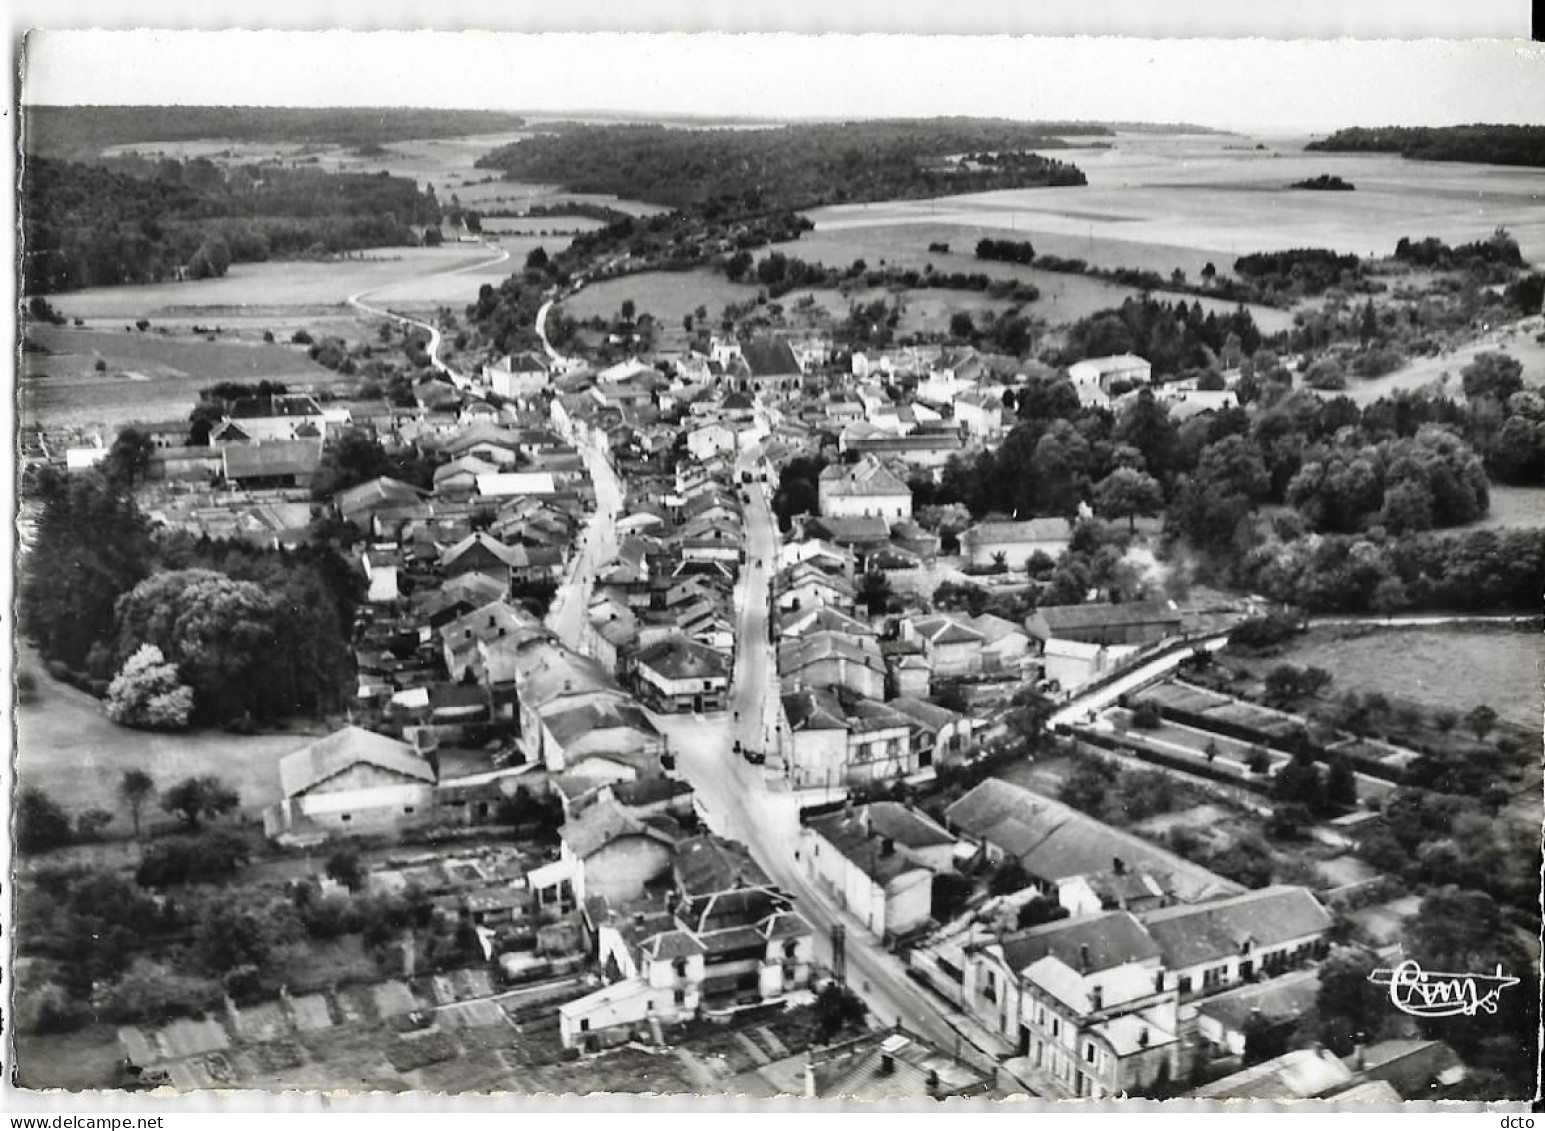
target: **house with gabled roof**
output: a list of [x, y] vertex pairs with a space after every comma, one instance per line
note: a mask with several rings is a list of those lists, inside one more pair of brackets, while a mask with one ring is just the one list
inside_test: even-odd
[[912, 517], [912, 496], [910, 488], [877, 459], [868, 455], [857, 463], [849, 465], [838, 464], [827, 467], [820, 474], [817, 487], [820, 513], [823, 517], [840, 518], [879, 518], [888, 523]]
[[386, 477], [379, 477], [334, 495], [335, 508], [342, 519], [366, 529], [370, 529], [375, 512], [405, 505], [420, 504], [428, 497], [428, 493], [399, 480]]
[[1182, 614], [1173, 602], [1164, 600], [1115, 603], [1100, 602], [1072, 605], [1040, 606], [1026, 618], [1026, 628], [1031, 636], [1042, 643], [1053, 638], [1105, 645], [1125, 645], [1150, 643], [1181, 632]]
[[321, 438], [298, 438], [287, 440], [271, 440], [259, 443], [226, 445], [222, 450], [222, 473], [227, 482], [247, 490], [282, 488], [310, 487], [321, 460], [322, 444]]
[[777, 573], [773, 586], [777, 609], [784, 611], [794, 611], [818, 608], [832, 608], [851, 613], [857, 604], [854, 584], [846, 577], [824, 571], [811, 561], [801, 561]]
[[802, 833], [800, 857], [807, 875], [830, 893], [837, 903], [875, 936], [890, 941], [930, 922], [933, 871], [899, 848], [895, 839], [871, 830], [865, 808], [807, 819]]
[[435, 469], [433, 476], [434, 491], [437, 496], [458, 499], [466, 499], [475, 493], [478, 476], [495, 474], [500, 470], [497, 464], [475, 455], [467, 454], [455, 458]]
[[852, 638], [829, 631], [819, 631], [779, 643], [778, 650], [778, 668], [785, 692], [806, 688], [842, 688], [855, 695], [874, 700], [884, 699], [885, 665], [877, 641], [870, 637]]
[[433, 817], [434, 788], [438, 775], [434, 765], [409, 744], [350, 725], [285, 756], [278, 765], [282, 799], [264, 813], [265, 834], [272, 838], [293, 837], [319, 839], [334, 835], [367, 835], [393, 831], [428, 821]]
[[594, 898], [584, 901], [584, 915], [607, 986], [559, 1007], [560, 1036], [566, 1048], [591, 1046], [632, 1029], [658, 1040], [653, 1024], [672, 1024], [710, 1010], [759, 1001], [774, 1002], [810, 984], [815, 934], [785, 894], [770, 884], [742, 846], [707, 834], [678, 842], [670, 872], [674, 882], [662, 900], [646, 899], [629, 904]]
[[504, 356], [492, 364], [483, 367], [482, 375], [485, 385], [499, 396], [512, 399], [537, 394], [549, 383], [550, 370], [546, 361], [533, 352], [527, 351]]
[[964, 760], [974, 748], [974, 724], [972, 718], [921, 698], [903, 695], [888, 700], [887, 706], [909, 719], [912, 732], [911, 743], [919, 769], [926, 768], [940, 762], [956, 762]]
[[901, 636], [905, 639], [917, 639], [923, 643], [935, 677], [948, 678], [979, 674], [983, 668], [983, 651], [987, 638], [964, 618], [947, 612], [933, 615], [908, 617], [900, 622]]
[[570, 863], [573, 888], [578, 900], [598, 896], [618, 903], [643, 898], [646, 886], [669, 873], [675, 844], [680, 838], [669, 831], [673, 823], [641, 818], [611, 797], [603, 797], [566, 822], [561, 830], [560, 859]]
[[1031, 558], [1042, 553], [1054, 561], [1061, 558], [1070, 547], [1073, 524], [1063, 517], [1045, 517], [1019, 521], [989, 521], [976, 524], [960, 535], [960, 544], [973, 566], [988, 567], [997, 564], [999, 554], [1009, 570], [1024, 571]]
[[470, 573], [477, 573], [501, 583], [507, 593], [513, 581], [526, 575], [531, 564], [526, 547], [506, 545], [483, 531], [476, 531], [444, 550], [440, 558], [440, 567], [447, 577], [455, 577]]
[[1176, 1076], [1180, 1046], [1178, 1003], [1173, 980], [1164, 970], [1160, 950], [1131, 913], [1118, 911], [1047, 924], [968, 948], [963, 981], [964, 1007], [982, 1023], [1012, 1042], [1019, 1055], [1007, 1063], [1011, 1072], [1035, 1086], [1038, 1093], [1063, 1098], [1103, 1098], [1126, 1093], [1140, 1094]]
[[951, 831], [979, 845], [986, 858], [995, 862], [1011, 856], [1019, 861], [1035, 887], [1047, 898], [1060, 899], [1062, 883], [1072, 878], [1105, 872], [1119, 866], [1131, 870], [1145, 869], [1164, 876], [1177, 902], [1196, 902], [1239, 894], [1241, 886], [1127, 831], [1111, 827], [1067, 805], [1003, 779], [989, 778], [978, 784], [944, 810], [945, 824]]
[[1332, 924], [1330, 914], [1308, 889], [1290, 885], [1276, 885], [1198, 904], [1167, 907], [1145, 913], [1141, 920], [1161, 949], [1168, 968], [1174, 971], [1182, 1001], [1211, 994], [1263, 974], [1274, 974], [1298, 967], [1323, 955], [1327, 948], [1326, 938]]

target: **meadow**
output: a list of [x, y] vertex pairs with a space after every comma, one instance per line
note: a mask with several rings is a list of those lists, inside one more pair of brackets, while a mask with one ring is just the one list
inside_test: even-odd
[[1323, 668], [1333, 674], [1332, 694], [1377, 692], [1417, 702], [1434, 709], [1447, 708], [1463, 713], [1482, 703], [1492, 707], [1502, 719], [1537, 730], [1542, 718], [1541, 674], [1545, 667], [1545, 641], [1534, 631], [1415, 628], [1382, 629], [1370, 632], [1332, 628], [1313, 629], [1282, 651], [1278, 661]]
[[[144, 769], [163, 789], [190, 775], [214, 774], [239, 793], [241, 812], [254, 817], [281, 796], [277, 763], [315, 737], [302, 731], [242, 737], [219, 731], [166, 734], [125, 729], [109, 721], [97, 700], [77, 689], [52, 679], [34, 663], [39, 689], [38, 702], [17, 708], [15, 768], [19, 781], [43, 790], [73, 814], [95, 806], [116, 815], [107, 835], [124, 836], [132, 829], [131, 818], [115, 792], [125, 769]], [[146, 808], [142, 819], [147, 823], [165, 821], [167, 816], [153, 805]]]
[[[21, 424], [40, 424], [46, 429], [70, 427], [102, 427], [110, 432], [123, 424], [186, 417], [202, 388], [221, 380], [246, 381], [277, 379], [293, 385], [317, 388], [350, 380], [310, 360], [303, 347], [262, 342], [260, 332], [223, 333], [212, 342], [181, 329], [173, 332], [152, 327], [149, 331], [114, 329], [82, 329], [45, 326], [32, 328], [30, 336], [53, 352], [23, 354], [18, 389]], [[105, 363], [105, 371], [95, 369], [98, 361]]]
[[1461, 372], [1480, 352], [1502, 352], [1519, 361], [1523, 367], [1521, 376], [1526, 386], [1545, 386], [1545, 343], [1538, 338], [1545, 329], [1545, 317], [1534, 316], [1485, 333], [1477, 340], [1436, 356], [1415, 358], [1398, 370], [1375, 379], [1352, 382], [1345, 394], [1359, 404], [1370, 403], [1398, 390], [1428, 389], [1458, 399], [1463, 399]]
[[[623, 301], [632, 300], [638, 313], [649, 313], [665, 328], [680, 327], [684, 317], [701, 306], [707, 307], [711, 322], [717, 325], [718, 316], [726, 305], [754, 300], [758, 292], [757, 286], [731, 282], [723, 274], [707, 269], [675, 272], [651, 272], [604, 280], [593, 284], [563, 302], [562, 309], [572, 319], [615, 318]], [[786, 309], [792, 304], [786, 295], [784, 303]]]
[[1484, 518], [1472, 524], [1473, 528], [1506, 529], [1536, 529], [1545, 527], [1545, 488], [1514, 486], [1492, 483], [1489, 492], [1489, 512]]

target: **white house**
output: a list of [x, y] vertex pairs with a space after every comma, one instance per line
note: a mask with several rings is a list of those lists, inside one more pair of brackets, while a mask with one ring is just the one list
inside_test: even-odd
[[974, 566], [985, 567], [994, 565], [998, 554], [1004, 554], [1004, 562], [1010, 570], [1023, 571], [1032, 556], [1042, 552], [1055, 561], [1065, 554], [1071, 542], [1073, 525], [1065, 517], [1046, 517], [1014, 522], [983, 522], [969, 528], [960, 537], [961, 546]]
[[515, 399], [539, 393], [548, 383], [550, 378], [549, 367], [542, 358], [531, 352], [523, 352], [515, 355], [507, 355], [491, 365], [484, 366], [482, 373], [484, 383], [495, 394], [510, 399]]
[[278, 766], [283, 799], [263, 814], [267, 836], [380, 834], [431, 819], [437, 775], [434, 767], [409, 744], [351, 725], [284, 757]]
[[807, 875], [823, 884], [847, 911], [875, 935], [888, 940], [929, 922], [933, 872], [905, 852], [894, 839], [872, 832], [865, 809], [810, 819], [803, 832], [801, 855]]
[[879, 517], [889, 522], [910, 518], [912, 514], [912, 497], [910, 487], [875, 458], [867, 457], [852, 465], [832, 465], [821, 472], [818, 484], [818, 502], [821, 515], [840, 518]]
[[1082, 360], [1069, 367], [1068, 374], [1081, 394], [1085, 391], [1094, 391], [1109, 396], [1113, 386], [1120, 382], [1131, 384], [1146, 384], [1151, 380], [1152, 366], [1147, 360], [1132, 354], [1122, 354]]
[[1211, 994], [1262, 974], [1274, 974], [1295, 968], [1323, 955], [1332, 918], [1311, 892], [1301, 887], [1278, 885], [1189, 906], [1178, 905], [1142, 914], [1144, 925], [1163, 953], [1165, 964], [1175, 974], [1177, 988], [1182, 1000]]

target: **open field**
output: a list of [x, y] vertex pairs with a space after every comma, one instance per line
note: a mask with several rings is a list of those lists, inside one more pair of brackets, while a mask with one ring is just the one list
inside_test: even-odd
[[449, 245], [436, 248], [382, 248], [363, 251], [348, 259], [283, 261], [232, 264], [226, 276], [217, 279], [93, 288], [50, 296], [50, 302], [66, 316], [84, 318], [89, 325], [101, 320], [123, 321], [143, 317], [156, 321], [185, 320], [207, 322], [226, 313], [234, 317], [248, 313], [337, 306], [356, 293], [402, 282], [408, 276], [430, 277], [490, 259], [489, 251], [480, 244]]
[[485, 234], [493, 235], [508, 234], [556, 238], [560, 236], [571, 236], [576, 233], [597, 230], [605, 226], [602, 221], [590, 217], [557, 215], [544, 215], [528, 217], [488, 217], [482, 219], [482, 229]]
[[[280, 797], [278, 760], [309, 742], [311, 736], [298, 732], [242, 737], [214, 730], [184, 734], [161, 734], [122, 728], [108, 720], [95, 698], [52, 679], [36, 664], [40, 699], [16, 710], [15, 772], [20, 785], [40, 787], [73, 814], [95, 806], [116, 814], [108, 835], [126, 835], [131, 829], [130, 817], [116, 795], [117, 785], [125, 769], [144, 769], [162, 789], [189, 775], [214, 774], [239, 792], [243, 813], [255, 815]], [[164, 815], [148, 806], [144, 817], [153, 822]]]
[[[302, 347], [262, 342], [260, 332], [223, 333], [213, 342], [184, 331], [173, 333], [80, 329], [47, 326], [35, 328], [31, 336], [54, 352], [23, 354], [19, 386], [20, 419], [24, 426], [39, 422], [46, 428], [99, 426], [111, 430], [127, 422], [185, 418], [198, 397], [198, 389], [223, 380], [254, 381], [266, 378], [314, 388], [352, 381], [310, 360]], [[98, 360], [107, 363], [104, 373], [95, 369]]]
[[1535, 340], [1545, 329], [1545, 317], [1534, 316], [1485, 333], [1480, 339], [1436, 357], [1416, 358], [1400, 369], [1373, 380], [1353, 381], [1345, 394], [1359, 404], [1371, 403], [1398, 390], [1429, 389], [1459, 400], [1463, 399], [1461, 371], [1481, 352], [1503, 352], [1520, 362], [1523, 367], [1521, 376], [1525, 386], [1545, 387], [1545, 344]]
[[[1231, 270], [1233, 259], [1248, 252], [1318, 245], [1361, 255], [1390, 255], [1399, 236], [1437, 236], [1451, 243], [1485, 237], [1502, 224], [1518, 239], [1526, 259], [1545, 259], [1545, 215], [1539, 207], [1540, 175], [1535, 170], [1456, 163], [1407, 161], [1394, 155], [1303, 153], [1304, 138], [1261, 139], [1267, 150], [1240, 149], [1241, 137], [1228, 135], [1117, 135], [1112, 149], [1061, 149], [1054, 155], [1077, 164], [1087, 176], [1087, 186], [999, 191], [941, 199], [836, 206], [809, 213], [820, 232], [900, 224], [947, 225], [1021, 233], [1045, 253], [1079, 256], [1102, 266], [1146, 267], [1166, 273], [1178, 266], [1194, 278], [1208, 259], [1221, 271]], [[1289, 183], [1325, 172], [1355, 183], [1354, 193], [1319, 193], [1287, 189]], [[1153, 248], [1146, 261], [1137, 249]]]
[[650, 215], [663, 210], [658, 206], [596, 194], [565, 193], [556, 187], [503, 181], [497, 171], [474, 168], [476, 159], [503, 145], [531, 135], [527, 132], [396, 141], [384, 145], [384, 153], [363, 155], [354, 148], [342, 146], [235, 142], [225, 138], [111, 147], [105, 153], [138, 151], [147, 154], [162, 154], [183, 159], [203, 156], [219, 164], [250, 164], [276, 159], [287, 164], [305, 163], [332, 172], [376, 173], [381, 172], [412, 179], [421, 186], [432, 186], [443, 205], [452, 205], [452, 196], [465, 208], [519, 207], [568, 199], [605, 204], [634, 215]]
[[1333, 674], [1332, 693], [1377, 691], [1417, 702], [1434, 709], [1448, 708], [1464, 713], [1479, 704], [1489, 705], [1505, 720], [1537, 730], [1542, 718], [1541, 676], [1545, 659], [1545, 640], [1533, 632], [1420, 628], [1388, 629], [1364, 633], [1331, 628], [1313, 629], [1284, 650], [1277, 662], [1317, 666]]
[[1490, 487], [1490, 506], [1488, 515], [1467, 528], [1516, 529], [1534, 529], [1545, 527], [1545, 488], [1501, 485], [1493, 483]]
[[[726, 304], [746, 302], [755, 298], [758, 288], [751, 285], [730, 282], [724, 275], [705, 269], [677, 272], [651, 272], [600, 281], [589, 286], [562, 304], [563, 311], [573, 319], [608, 318], [616, 316], [622, 303], [631, 298], [639, 314], [650, 313], [664, 328], [679, 327], [684, 316], [705, 305], [714, 324]], [[785, 309], [791, 305], [790, 298], [785, 296]]]
[[[985, 236], [1003, 238], [1003, 231], [986, 226], [958, 226], [932, 222], [937, 217], [924, 217], [928, 222], [825, 227], [777, 247], [786, 255], [842, 268], [861, 258], [873, 268], [884, 265], [922, 270], [930, 264], [941, 273], [981, 273], [993, 278], [1017, 279], [1033, 283], [1041, 292], [1041, 298], [1027, 306], [1027, 311], [1053, 325], [1070, 322], [1102, 309], [1118, 306], [1138, 290], [1085, 276], [996, 261], [977, 260], [973, 251], [978, 240]], [[1253, 304], [1247, 308], [1263, 332], [1274, 333], [1291, 327], [1292, 312]], [[1200, 302], [1205, 310], [1229, 314], [1238, 304], [1213, 299], [1156, 292], [1158, 298]], [[1046, 246], [1040, 234], [1032, 235], [1037, 249], [1098, 262], [1083, 245], [1062, 251]], [[1167, 275], [1177, 263], [1167, 256], [1162, 267], [1150, 264], [1137, 257], [1118, 257], [1110, 266], [1148, 266]], [[949, 253], [927, 251], [930, 243], [948, 244]]]

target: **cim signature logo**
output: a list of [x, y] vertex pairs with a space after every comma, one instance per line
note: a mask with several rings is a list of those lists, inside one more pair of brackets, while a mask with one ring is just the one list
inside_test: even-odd
[[1519, 983], [1519, 979], [1504, 974], [1499, 963], [1494, 974], [1456, 974], [1424, 971], [1416, 960], [1407, 960], [1392, 968], [1377, 968], [1369, 974], [1369, 982], [1388, 987], [1390, 1000], [1397, 1009], [1417, 1017], [1473, 1016], [1478, 1013], [1495, 1014], [1501, 990]]

